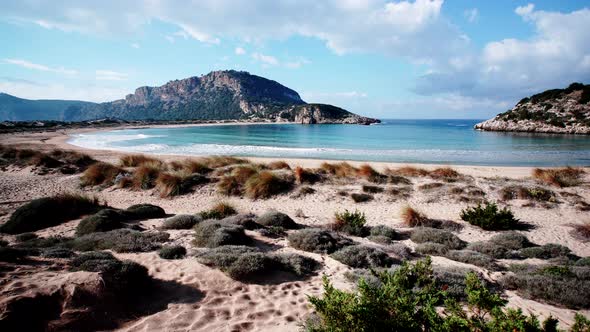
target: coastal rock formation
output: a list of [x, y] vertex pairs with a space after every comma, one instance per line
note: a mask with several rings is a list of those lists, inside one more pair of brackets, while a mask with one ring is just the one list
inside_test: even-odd
[[574, 83], [565, 89], [553, 89], [523, 99], [512, 109], [504, 113], [499, 114], [495, 118], [476, 124], [475, 129], [490, 131], [525, 132], [568, 134], [590, 134], [590, 85], [585, 85], [578, 83]]
[[[35, 113], [35, 120], [81, 121], [105, 118], [128, 120], [165, 120], [169, 121], [186, 120], [258, 120], [282, 122], [313, 123], [349, 123], [368, 124], [380, 122], [380, 120], [362, 117], [335, 106], [319, 104], [308, 104], [302, 100], [297, 92], [274, 81], [245, 72], [229, 70], [230, 71], [215, 71], [203, 76], [171, 81], [159, 87], [140, 87], [123, 99], [100, 104], [76, 102], [72, 103], [62, 102], [63, 107], [44, 114]], [[0, 120], [32, 120], [31, 116], [26, 116], [30, 105], [36, 105], [37, 109], [42, 109], [47, 101], [31, 101], [10, 96], [11, 105], [3, 105], [0, 98]], [[19, 112], [14, 111], [14, 105], [24, 103], [29, 106], [19, 108]]]

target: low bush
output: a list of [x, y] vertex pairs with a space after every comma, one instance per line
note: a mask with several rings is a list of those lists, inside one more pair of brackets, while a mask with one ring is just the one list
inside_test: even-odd
[[173, 229], [177, 230], [184, 229], [190, 229], [194, 227], [198, 222], [202, 221], [202, 217], [198, 216], [188, 215], [177, 215], [172, 217], [165, 220], [160, 228], [166, 230]]
[[411, 259], [414, 255], [411, 249], [405, 245], [401, 243], [396, 243], [387, 247], [388, 251], [388, 252], [392, 253], [398, 258], [403, 261]]
[[550, 243], [541, 246], [529, 247], [521, 249], [519, 252], [520, 255], [525, 258], [529, 258], [548, 259], [560, 257], [567, 256], [571, 254], [571, 250], [563, 245]]
[[119, 210], [111, 209], [104, 209], [91, 216], [86, 217], [80, 221], [76, 228], [76, 235], [79, 236], [96, 232], [105, 232], [125, 227], [124, 226], [123, 221], [126, 221], [128, 218], [123, 211]]
[[121, 157], [120, 156], [119, 164], [123, 167], [136, 167], [142, 165], [146, 163], [162, 163], [162, 161], [158, 159], [144, 155], [140, 154], [137, 154], [133, 155], [125, 155]]
[[246, 213], [244, 214], [240, 214], [232, 215], [219, 220], [221, 221], [219, 222], [241, 226], [248, 230], [260, 229], [265, 227], [256, 222], [257, 216], [251, 213]]
[[366, 218], [365, 214], [357, 210], [353, 212], [346, 210], [343, 212], [339, 212], [335, 213], [333, 228], [334, 230], [343, 232], [351, 235], [358, 236], [363, 236], [367, 235], [368, 231], [367, 227], [365, 226], [366, 222]]
[[320, 266], [320, 263], [314, 259], [304, 256], [296, 254], [290, 253], [272, 254], [271, 258], [281, 266], [283, 270], [291, 272], [300, 277], [301, 277], [313, 274]]
[[465, 242], [460, 239], [455, 235], [448, 231], [431, 228], [418, 228], [414, 229], [411, 235], [411, 240], [416, 243], [420, 243], [431, 242], [442, 244], [446, 246], [450, 249], [461, 249], [465, 247]]
[[390, 188], [387, 190], [387, 194], [391, 196], [396, 200], [405, 200], [411, 197], [411, 196], [413, 189], [410, 187], [392, 187], [394, 188]]
[[352, 193], [350, 196], [355, 203], [361, 203], [370, 201], [374, 199], [374, 197], [373, 196], [369, 194], [359, 193]]
[[237, 210], [233, 206], [228, 203], [222, 202], [218, 202], [220, 203], [215, 204], [210, 210], [203, 211], [198, 214], [203, 220], [212, 219], [217, 219], [217, 220], [221, 219], [237, 214]]
[[156, 188], [159, 192], [161, 197], [163, 198], [181, 195], [188, 193], [194, 186], [208, 182], [207, 178], [199, 174], [192, 174], [181, 172], [177, 172], [175, 173], [160, 173], [156, 180]]
[[245, 184], [245, 195], [252, 199], [269, 198], [273, 196], [287, 192], [292, 189], [292, 182], [280, 177], [269, 171], [262, 171], [250, 177]]
[[567, 168], [553, 169], [542, 169], [538, 168], [533, 170], [533, 178], [545, 183], [559, 187], [565, 187], [576, 186], [580, 184], [583, 176], [586, 172], [580, 168], [565, 167]]
[[369, 268], [388, 267], [397, 262], [384, 252], [378, 249], [361, 245], [350, 245], [338, 250], [331, 254], [331, 257], [344, 264], [354, 268]]
[[106, 253], [96, 252], [82, 254], [71, 261], [71, 271], [80, 271], [99, 272], [107, 288], [112, 291], [127, 293], [144, 290], [144, 287], [152, 280], [149, 276], [147, 268], [137, 263], [130, 261], [121, 261]]
[[41, 255], [44, 257], [49, 258], [70, 258], [75, 256], [76, 254], [72, 250], [64, 248], [51, 248], [44, 250]]
[[509, 186], [502, 189], [500, 193], [503, 200], [520, 199], [525, 199], [537, 201], [542, 202], [555, 202], [557, 201], [555, 193], [553, 191], [540, 187], [531, 187], [513, 186]]
[[371, 193], [373, 194], [377, 193], [381, 193], [384, 191], [383, 187], [368, 185], [363, 185], [362, 188], [363, 192], [367, 193]]
[[477, 252], [491, 257], [497, 259], [511, 258], [515, 257], [511, 250], [495, 243], [491, 242], [473, 242], [468, 244], [466, 248], [468, 250]]
[[57, 195], [57, 196], [35, 199], [23, 205], [16, 210], [4, 224], [0, 226], [0, 233], [16, 234], [35, 231], [55, 226], [67, 221], [75, 219], [83, 215], [94, 213], [103, 207], [96, 198], [90, 198], [82, 195], [66, 194]]
[[335, 233], [326, 230], [309, 228], [311, 229], [303, 229], [289, 234], [288, 237], [289, 244], [293, 247], [300, 250], [317, 253], [327, 253], [329, 254], [345, 246], [353, 244], [350, 240], [342, 237]]
[[495, 235], [490, 239], [490, 243], [491, 242], [509, 250], [517, 250], [531, 246], [532, 244], [527, 237], [517, 232], [512, 231], [510, 232], [506, 232]]
[[498, 268], [493, 258], [485, 254], [478, 252], [470, 250], [449, 250], [445, 256], [450, 259], [456, 261], [477, 266], [483, 267], [490, 270], [494, 270]]
[[299, 228], [297, 224], [286, 214], [276, 211], [271, 210], [265, 213], [256, 219], [256, 223], [268, 227], [278, 227], [286, 229], [294, 229]]
[[575, 266], [586, 266], [590, 267], [590, 257], [583, 257], [576, 261]]
[[245, 234], [243, 227], [214, 220], [206, 220], [199, 223], [194, 227], [195, 233], [194, 244], [199, 247], [206, 247], [213, 248], [226, 245], [246, 245], [251, 243], [251, 239]]
[[370, 227], [369, 234], [370, 232], [370, 236], [376, 237], [377, 236], [381, 236], [386, 238], [390, 240], [391, 241], [395, 240], [399, 238], [399, 236], [398, 232], [394, 229], [388, 226], [384, 225], [380, 225], [376, 226]]
[[165, 210], [158, 206], [150, 204], [136, 204], [131, 206], [126, 209], [126, 213], [130, 219], [141, 220], [147, 219], [162, 218], [166, 217], [166, 213]]
[[266, 227], [258, 229], [259, 234], [266, 237], [271, 238], [278, 238], [285, 237], [287, 234], [284, 228], [275, 226], [269, 226], [271, 227]]
[[[391, 272], [387, 271], [376, 273], [379, 282], [366, 282], [363, 278], [359, 281], [357, 290], [350, 292], [336, 289], [325, 276], [323, 297], [308, 297], [317, 315], [317, 319], [308, 321], [305, 327], [308, 331], [544, 331], [536, 317], [523, 315], [520, 310], [505, 308], [507, 301], [489, 290], [474, 273], [468, 273], [465, 278], [466, 305], [461, 305], [438, 286], [430, 265], [430, 260], [410, 264], [406, 263]], [[555, 326], [556, 320], [545, 321], [544, 326]]]
[[358, 168], [357, 172], [357, 176], [358, 176], [367, 180], [371, 182], [378, 183], [383, 183], [387, 181], [387, 177], [376, 171], [374, 168], [367, 164], [363, 164]]
[[307, 183], [310, 184], [314, 184], [321, 181], [322, 179], [320, 174], [315, 170], [304, 168], [298, 166], [294, 169], [293, 173], [295, 178], [295, 181], [299, 184]]
[[104, 232], [92, 233], [74, 238], [66, 243], [67, 247], [77, 251], [110, 250], [117, 252], [149, 252], [160, 248], [162, 243], [168, 240], [170, 234], [164, 233], [146, 233], [125, 229], [120, 229]]
[[445, 256], [448, 251], [450, 250], [449, 247], [443, 244], [431, 242], [422, 242], [424, 243], [420, 243], [415, 247], [415, 251], [420, 254], [426, 255]]
[[398, 175], [389, 175], [387, 179], [387, 182], [391, 184], [398, 185], [412, 185], [412, 181], [409, 179], [405, 177]]
[[479, 205], [461, 210], [461, 219], [471, 224], [479, 227], [485, 230], [509, 230], [517, 228], [520, 226], [519, 220], [515, 218], [512, 212], [508, 208], [499, 209], [495, 203], [487, 203], [485, 206]]
[[120, 168], [111, 164], [102, 162], [98, 162], [91, 165], [86, 169], [81, 177], [81, 186], [90, 186], [105, 185], [109, 186], [113, 184], [115, 179], [117, 175], [125, 172]]
[[[466, 285], [465, 275], [475, 272], [471, 269], [462, 267], [448, 266], [435, 266], [433, 269], [433, 275], [436, 285], [445, 291], [447, 296], [459, 301], [465, 301], [467, 298], [467, 294], [465, 293]], [[489, 284], [485, 280], [481, 280], [482, 283]]]
[[183, 258], [186, 254], [187, 252], [186, 250], [183, 246], [177, 245], [173, 246], [165, 246], [161, 248], [158, 252], [159, 257], [163, 258], [164, 259], [179, 259]]

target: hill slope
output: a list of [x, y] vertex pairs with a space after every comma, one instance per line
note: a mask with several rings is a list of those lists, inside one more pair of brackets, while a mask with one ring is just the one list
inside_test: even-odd
[[[378, 122], [378, 120], [362, 117], [335, 106], [319, 104], [307, 104], [302, 100], [297, 92], [271, 80], [244, 72], [230, 70], [212, 72], [204, 76], [172, 81], [160, 87], [141, 87], [123, 99], [100, 104], [90, 103], [69, 103], [62, 101], [53, 101], [64, 103], [64, 108], [58, 111], [53, 111], [44, 118], [39, 118], [43, 113], [35, 112], [36, 119], [48, 119], [68, 121], [78, 121], [103, 118], [116, 118], [128, 120], [216, 120], [239, 119], [269, 119], [275, 121], [292, 121], [302, 123], [359, 123], [366, 124]], [[22, 118], [6, 117], [0, 113], [0, 119], [23, 120], [25, 112], [28, 120], [34, 119], [25, 111], [11, 113], [20, 114]], [[42, 109], [46, 104], [31, 106], [31, 109]], [[37, 102], [24, 100], [30, 104]]]
[[62, 120], [67, 109], [71, 109], [91, 106], [95, 105], [94, 103], [79, 101], [55, 100], [30, 100], [18, 98], [4, 93], [0, 93], [0, 120], [17, 121], [48, 120]]
[[534, 132], [545, 133], [582, 134], [590, 134], [590, 86], [579, 83], [574, 83], [565, 89], [553, 89], [522, 99], [514, 108], [498, 115], [494, 118], [475, 125], [475, 129], [491, 131]]

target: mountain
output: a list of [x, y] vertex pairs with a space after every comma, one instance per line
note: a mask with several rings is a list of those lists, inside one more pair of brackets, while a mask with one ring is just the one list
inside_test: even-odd
[[[335, 106], [322, 104], [309, 104], [303, 101], [297, 92], [271, 80], [240, 71], [215, 71], [203, 76], [171, 81], [162, 86], [137, 88], [133, 94], [128, 95], [123, 99], [99, 104], [78, 102], [52, 101], [56, 103], [62, 103], [63, 108], [46, 113], [44, 118], [39, 118], [43, 113], [36, 112], [31, 116], [26, 108], [21, 108], [19, 112], [9, 112], [11, 105], [6, 106], [7, 112], [11, 117], [0, 114], [0, 119], [20, 120], [26, 118], [30, 120], [35, 116], [40, 120], [79, 121], [104, 118], [115, 118], [128, 120], [210, 120], [265, 119], [280, 122], [288, 121], [302, 123], [354, 123], [367, 124], [379, 122], [379, 120], [362, 117]], [[46, 101], [35, 101], [19, 99], [11, 96], [28, 104], [31, 109], [39, 110], [46, 106]], [[0, 110], [4, 106], [0, 103]]]
[[48, 120], [57, 120], [64, 119], [64, 114], [68, 108], [85, 107], [96, 105], [94, 103], [79, 101], [53, 100], [30, 100], [18, 98], [4, 93], [0, 93], [0, 120], [17, 121]]
[[495, 118], [476, 124], [475, 129], [491, 131], [529, 132], [571, 134], [590, 134], [590, 86], [579, 83], [573, 83], [565, 89], [552, 89], [523, 99], [507, 112], [499, 114]]

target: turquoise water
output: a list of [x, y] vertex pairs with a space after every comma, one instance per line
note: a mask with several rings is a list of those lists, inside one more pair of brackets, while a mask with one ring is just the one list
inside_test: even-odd
[[296, 158], [339, 159], [348, 160], [478, 165], [543, 166], [572, 165], [590, 165], [590, 136], [481, 132], [472, 129], [477, 120], [385, 120], [382, 124], [368, 126], [352, 125], [305, 125], [287, 124], [225, 125], [173, 128], [130, 129], [80, 134], [73, 137], [69, 143], [89, 148], [110, 149], [123, 151], [162, 154], [205, 155], [226, 155]]

